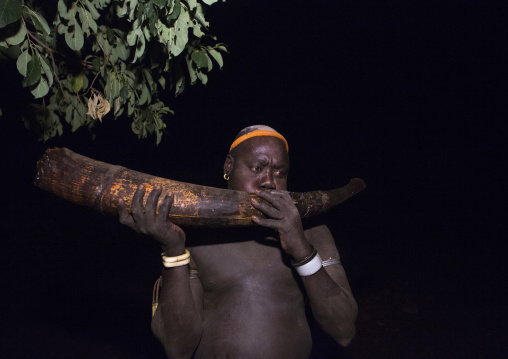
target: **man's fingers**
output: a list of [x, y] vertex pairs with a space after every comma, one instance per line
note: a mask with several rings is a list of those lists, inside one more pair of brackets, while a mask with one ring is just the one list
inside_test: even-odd
[[157, 218], [161, 218], [164, 220], [168, 217], [169, 213], [174, 201], [174, 197], [173, 193], [169, 192], [166, 196], [163, 201], [159, 207], [159, 217]]
[[281, 228], [281, 226], [280, 221], [272, 219], [266, 219], [253, 216], [252, 219], [253, 222], [261, 226], [270, 228], [278, 230], [282, 229]]
[[271, 190], [269, 191], [259, 191], [255, 193], [259, 196], [259, 197], [264, 199], [275, 207], [280, 209], [288, 203], [293, 203], [287, 191]]
[[147, 199], [147, 200], [145, 208], [145, 215], [148, 215], [153, 219], [155, 215], [157, 206], [158, 200], [162, 191], [162, 189], [160, 186], [156, 186], [150, 193]]
[[124, 200], [121, 197], [118, 201], [117, 209], [118, 211], [119, 219], [120, 223], [127, 226], [131, 228], [133, 228], [134, 221], [132, 217], [133, 216], [130, 216], [126, 205]]
[[272, 205], [265, 203], [262, 202], [256, 199], [252, 199], [251, 202], [253, 206], [254, 207], [270, 217], [280, 219], [284, 218], [284, 217], [280, 210], [276, 208]]
[[123, 199], [121, 198], [119, 199], [118, 200], [117, 209], [120, 220], [123, 223], [129, 216], [127, 208]]
[[134, 195], [132, 200], [131, 211], [132, 216], [136, 222], [143, 215], [144, 211], [143, 203], [143, 199], [145, 194], [146, 188], [144, 185], [140, 185], [136, 191]]

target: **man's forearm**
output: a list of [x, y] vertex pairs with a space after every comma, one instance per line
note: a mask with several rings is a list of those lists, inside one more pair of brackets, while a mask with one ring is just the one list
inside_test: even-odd
[[326, 332], [338, 343], [343, 346], [347, 346], [354, 337], [356, 332], [355, 325], [358, 310], [356, 302], [352, 294], [348, 288], [344, 288], [335, 283], [323, 267], [313, 275], [301, 277], [303, 282], [308, 296], [314, 317], [322, 329]]
[[158, 318], [154, 317], [154, 322], [152, 326], [155, 334], [162, 343], [169, 358], [190, 358], [198, 346], [201, 337], [202, 327], [202, 322], [197, 305], [193, 296], [189, 281], [189, 271], [188, 266], [182, 266], [173, 268], [164, 268], [162, 276], [162, 283], [157, 311], [160, 311]]

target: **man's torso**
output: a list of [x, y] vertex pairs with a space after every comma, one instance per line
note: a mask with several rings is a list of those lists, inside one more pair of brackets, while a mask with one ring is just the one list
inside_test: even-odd
[[198, 275], [203, 287], [203, 335], [196, 353], [196, 358], [308, 358], [312, 345], [312, 341], [305, 314], [304, 298], [290, 263], [290, 258], [283, 253], [277, 241], [244, 241], [202, 245], [190, 248], [194, 260], [198, 269]]

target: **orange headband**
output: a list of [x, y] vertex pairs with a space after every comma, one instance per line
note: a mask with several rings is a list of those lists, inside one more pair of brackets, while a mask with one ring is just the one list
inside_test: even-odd
[[288, 150], [288, 144], [286, 140], [282, 135], [277, 132], [269, 130], [256, 130], [241, 136], [234, 141], [230, 148], [230, 151], [240, 144], [242, 142], [253, 137], [262, 136], [270, 136], [278, 138], [284, 141], [286, 148], [287, 152]]

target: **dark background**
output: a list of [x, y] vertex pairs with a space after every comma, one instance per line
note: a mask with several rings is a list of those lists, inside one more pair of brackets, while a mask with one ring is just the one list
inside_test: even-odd
[[63, 137], [41, 144], [29, 139], [19, 115], [31, 99], [21, 89], [21, 78], [13, 64], [2, 63], [0, 73], [2, 211], [0, 251], [0, 356], [10, 358], [163, 358], [162, 351], [149, 330], [152, 284], [160, 273], [159, 246], [151, 240], [140, 238], [118, 224], [117, 220], [64, 201], [34, 187], [35, 165], [47, 147], [64, 147], [93, 158], [158, 176], [223, 188], [222, 165], [230, 143], [239, 129], [252, 124], [268, 124], [283, 133], [289, 142], [291, 159], [290, 190], [301, 191], [342, 187], [351, 177], [362, 177], [368, 189], [319, 219], [331, 227], [360, 308], [357, 337], [344, 354], [351, 358], [503, 358], [508, 337], [505, 240], [506, 150], [506, 86], [508, 6], [505, 1], [367, 1], [251, 2], [230, 1], [213, 6], [207, 17], [215, 34], [230, 47], [223, 70], [212, 72], [208, 86], [188, 87], [178, 99], [168, 98], [177, 115], [168, 118], [168, 133], [157, 148], [155, 138], [139, 141], [130, 131], [130, 123], [106, 117], [96, 128], [97, 137], [93, 142], [85, 129], [72, 134], [68, 128]]

